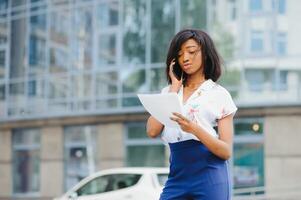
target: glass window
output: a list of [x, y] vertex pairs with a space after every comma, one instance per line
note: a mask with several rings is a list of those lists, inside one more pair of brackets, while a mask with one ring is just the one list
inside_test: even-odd
[[77, 192], [78, 196], [90, 195], [102, 193], [121, 189], [133, 186], [138, 182], [141, 176], [140, 174], [113, 174], [111, 175], [106, 175], [99, 177], [96, 178], [89, 182], [78, 190]]
[[236, 120], [234, 125], [235, 127], [234, 148], [233, 165], [233, 172], [234, 186], [235, 188], [250, 187], [257, 187], [264, 186], [264, 143], [263, 128], [264, 122], [262, 118], [245, 118]]
[[71, 26], [75, 28], [73, 30], [71, 33], [70, 37], [71, 43], [70, 41], [71, 51], [71, 61], [73, 69], [81, 70], [86, 69], [91, 69], [92, 67], [92, 57], [93, 41], [92, 43], [93, 37], [93, 28], [92, 24], [93, 24], [92, 18], [93, 20], [91, 9], [92, 11], [92, 7], [88, 6], [83, 7], [85, 8], [75, 9], [75, 10], [72, 14], [71, 22]]
[[250, 47], [251, 53], [262, 53], [264, 49], [264, 35], [262, 31], [252, 31], [251, 34], [251, 41], [250, 39], [251, 45]]
[[91, 85], [92, 81], [91, 74], [78, 74], [80, 75], [76, 75], [72, 76], [71, 81], [71, 95], [72, 97], [81, 98], [87, 98], [91, 97]]
[[99, 51], [98, 62], [100, 66], [108, 65], [109, 64], [116, 64], [117, 56], [117, 51], [116, 44], [117, 46], [116, 39], [116, 34], [103, 34], [99, 35]]
[[234, 179], [234, 187], [236, 188], [249, 187], [257, 187], [264, 186], [264, 155], [263, 144], [261, 143], [247, 143], [245, 144], [234, 144], [234, 167], [233, 171]]
[[4, 78], [5, 76], [5, 66], [6, 62], [4, 61], [6, 61], [5, 57], [6, 55], [6, 51], [4, 50], [0, 50], [0, 80]]
[[[53, 42], [59, 44], [63, 46], [67, 46], [68, 44], [68, 33], [70, 25], [70, 11], [66, 9], [65, 10], [59, 9], [59, 11], [51, 12], [50, 15], [50, 37], [51, 41], [49, 42]], [[55, 6], [54, 9], [55, 10], [57, 6]]]
[[10, 83], [9, 88], [10, 101], [18, 102], [16, 101], [20, 100], [25, 97], [25, 84], [22, 80], [22, 82], [14, 82]]
[[143, 69], [135, 70], [137, 69], [123, 69], [121, 72], [122, 90], [123, 93], [133, 93], [145, 91], [147, 90], [146, 85], [146, 81], [145, 70]]
[[279, 15], [280, 14], [285, 14], [286, 12], [286, 0], [273, 0], [272, 3], [273, 9], [277, 11]]
[[29, 62], [31, 69], [39, 67], [40, 68], [45, 68], [46, 62], [46, 43], [45, 39], [39, 37], [34, 35], [32, 35], [30, 36], [29, 47]]
[[99, 4], [97, 8], [97, 23], [99, 28], [100, 26], [100, 30], [104, 30], [104, 29], [109, 27], [118, 25], [118, 21], [119, 7], [118, 1], [109, 1], [111, 2], [107, 2]]
[[115, 72], [101, 72], [96, 74], [96, 85], [95, 90], [96, 88], [96, 97], [102, 97], [108, 95], [117, 94], [118, 92], [118, 73], [114, 71]]
[[11, 22], [11, 42], [10, 46], [11, 50], [10, 56], [11, 54], [10, 63], [10, 77], [13, 78], [18, 78], [25, 77], [25, 69], [26, 63], [25, 61], [27, 60], [25, 56], [26, 56], [27, 46], [26, 47], [27, 31], [27, 21], [26, 17], [22, 17], [24, 18], [13, 20]]
[[13, 131], [12, 139], [13, 143], [12, 149], [13, 147], [13, 193], [24, 193], [39, 192], [40, 178], [40, 131], [37, 129], [18, 129]]
[[124, 2], [123, 29], [124, 30], [123, 35], [123, 63], [145, 63], [146, 35], [147, 16], [146, 14], [146, 0], [128, 0]]
[[49, 78], [49, 92], [48, 97], [51, 99], [60, 99], [67, 98], [68, 96], [68, 92], [70, 91], [70, 87], [68, 83], [68, 77], [66, 76], [53, 76]]
[[275, 74], [274, 70], [270, 69], [246, 69], [245, 73], [245, 77], [248, 84], [249, 89], [252, 91], [259, 92], [263, 90], [267, 90], [271, 89], [271, 85], [275, 83]]
[[31, 28], [34, 29], [46, 30], [47, 24], [46, 18], [46, 14], [36, 14], [43, 12], [46, 7], [45, 5], [46, 1], [44, 0], [31, 0], [31, 15], [30, 20]]
[[127, 134], [126, 143], [126, 166], [146, 166], [161, 167], [165, 166], [165, 148], [160, 139], [156, 139], [156, 140], [148, 138], [146, 132], [145, 128], [146, 124], [144, 123], [134, 123], [126, 125]]
[[164, 88], [163, 87], [167, 86], [167, 82], [166, 78], [165, 67], [160, 67], [162, 68], [155, 68], [150, 70], [150, 76], [151, 82], [150, 87], [150, 91], [157, 92], [162, 92], [160, 91]]
[[8, 30], [7, 22], [0, 22], [0, 31], [1, 29], [0, 34], [0, 45], [5, 45], [7, 44]]
[[151, 61], [153, 63], [158, 63], [163, 62], [165, 61], [168, 48], [170, 41], [172, 37], [175, 33], [175, 7], [174, 2], [176, 1], [168, 0], [164, 1], [158, 0], [152, 0], [151, 9], [151, 15], [152, 19], [151, 20], [152, 24], [151, 25]]
[[249, 8], [251, 12], [257, 12], [262, 11], [263, 7], [263, 3], [262, 0], [249, 0]]
[[50, 72], [53, 73], [57, 73], [66, 72], [68, 69], [68, 56], [67, 49], [61, 48], [51, 47], [50, 50]]
[[88, 125], [83, 126], [71, 126], [65, 127], [64, 131], [65, 153], [65, 189], [68, 190], [82, 179], [95, 171], [96, 161], [96, 126]]
[[285, 33], [279, 33], [277, 34], [277, 38], [276, 49], [277, 55], [286, 55], [287, 51], [287, 34]]
[[207, 13], [207, 1], [191, 0], [189, 1], [180, 1], [181, 15], [181, 20], [180, 18], [181, 24], [181, 29], [187, 28], [191, 28], [191, 27], [199, 29], [205, 29], [206, 27]]
[[5, 100], [5, 85], [4, 84], [0, 84], [0, 101], [1, 99], [0, 103], [1, 102]]

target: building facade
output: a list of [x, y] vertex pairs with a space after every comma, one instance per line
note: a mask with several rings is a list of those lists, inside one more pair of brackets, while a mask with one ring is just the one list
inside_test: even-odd
[[298, 185], [300, 177], [298, 170], [301, 164], [301, 150], [297, 143], [300, 136], [301, 65], [300, 58], [301, 50], [298, 44], [301, 27], [297, 22], [300, 4], [297, 0], [272, 0], [268, 1], [252, 0], [237, 1], [215, 0], [193, 0], [189, 1], [177, 0], [84, 0], [80, 1], [66, 0], [0, 0], [0, 7], [0, 199], [50, 199], [63, 193], [73, 185], [87, 175], [101, 169], [125, 166], [168, 166], [168, 150], [159, 139], [147, 139], [145, 132], [145, 125], [148, 115], [137, 100], [137, 93], [156, 93], [167, 84], [165, 76], [165, 57], [170, 40], [175, 33], [185, 27], [204, 29], [212, 35], [221, 53], [225, 59], [227, 68], [221, 82], [231, 93], [239, 108], [235, 120], [234, 154], [231, 163], [235, 188], [264, 186], [270, 188], [286, 185]]

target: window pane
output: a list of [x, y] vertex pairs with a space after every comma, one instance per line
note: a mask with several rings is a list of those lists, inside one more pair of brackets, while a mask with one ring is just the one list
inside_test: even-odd
[[5, 55], [6, 57], [6, 52], [5, 50], [1, 50], [0, 53], [0, 80], [4, 78], [5, 76], [5, 62], [6, 64], [5, 60], [6, 62]]
[[40, 146], [40, 133], [38, 129], [33, 129], [23, 130], [19, 129], [13, 131], [13, 164], [13, 193], [21, 193], [38, 192], [40, 184]]
[[252, 135], [257, 134], [255, 135], [263, 134], [263, 122], [255, 120], [251, 120], [249, 121], [239, 121], [236, 123], [235, 124], [235, 135]]
[[65, 188], [66, 190], [73, 186], [83, 178], [94, 172], [95, 172], [96, 160], [96, 126], [70, 126], [69, 127], [65, 127], [64, 131], [65, 141], [64, 139], [65, 145], [65, 178], [66, 176], [65, 183]]
[[142, 106], [140, 101], [136, 95], [132, 97], [124, 97], [122, 100], [122, 106], [125, 107], [133, 107]]
[[262, 0], [249, 0], [249, 5], [250, 11], [255, 12], [261, 11], [262, 9]]
[[123, 93], [134, 93], [139, 92], [146, 91], [147, 87], [146, 89], [145, 72], [145, 70], [144, 69], [136, 70], [130, 69], [126, 69], [128, 70], [122, 70], [121, 73], [122, 87]]
[[259, 53], [263, 52], [264, 47], [263, 46], [263, 32], [259, 31], [252, 31], [251, 34], [251, 52], [254, 53]]
[[191, 0], [189, 1], [180, 1], [181, 5], [181, 20], [180, 18], [181, 24], [181, 29], [188, 28], [205, 29], [206, 27], [207, 14], [206, 9], [207, 5], [207, 1]]
[[50, 50], [50, 72], [53, 73], [57, 73], [66, 72], [68, 69], [68, 56], [67, 49], [61, 48], [51, 47]]
[[98, 97], [102, 97], [107, 95], [116, 94], [117, 94], [118, 90], [118, 73], [116, 72], [101, 72], [96, 75], [96, 96]]
[[137, 145], [133, 146], [127, 146], [127, 166], [137, 166], [135, 167], [142, 166], [162, 167], [163, 167], [165, 163], [165, 150], [164, 145]]
[[52, 76], [54, 77], [50, 77], [49, 82], [49, 96], [47, 96], [51, 99], [60, 99], [68, 97], [68, 91], [70, 90], [68, 82], [68, 77], [66, 76]]
[[25, 51], [27, 50], [26, 42], [27, 34], [27, 21], [26, 17], [24, 17], [20, 19], [12, 20], [11, 25], [11, 40], [10, 49], [11, 51], [10, 56], [11, 54], [10, 63], [10, 76], [11, 78], [24, 77], [25, 75], [25, 68], [26, 62], [23, 62], [27, 60], [25, 57], [26, 55]]
[[175, 10], [174, 1], [170, 0], [163, 1], [161, 0], [152, 0], [151, 11], [152, 20], [151, 45], [152, 43], [151, 50], [151, 62], [153, 63], [164, 62], [166, 58], [168, 47], [169, 44], [172, 37], [175, 33]]
[[128, 63], [145, 63], [146, 36], [146, 26], [147, 22], [146, 7], [146, 0], [128, 0], [124, 2], [124, 13], [123, 20], [124, 18], [123, 26], [124, 24], [123, 31], [124, 29], [123, 38], [123, 62]]
[[73, 12], [72, 17], [71, 26], [74, 27], [72, 32], [71, 33], [71, 40], [70, 45], [72, 50], [71, 51], [71, 59], [72, 67], [77, 70], [90, 69], [92, 68], [92, 51], [93, 47], [92, 43], [93, 35], [93, 28], [92, 23], [93, 25], [92, 16], [92, 7], [88, 7], [86, 5], [84, 9], [77, 9]]
[[45, 71], [46, 61], [46, 43], [45, 39], [39, 37], [35, 35], [31, 35], [29, 43], [29, 62], [30, 72], [35, 74], [40, 72], [40, 73]]
[[150, 91], [157, 92], [161, 92], [161, 91], [163, 87], [167, 86], [167, 82], [166, 78], [165, 67], [161, 67], [163, 68], [157, 68], [151, 69], [150, 73], [151, 83], [150, 87]]
[[98, 61], [99, 65], [104, 66], [108, 64], [116, 64], [117, 49], [116, 48], [116, 35], [114, 34], [101, 34], [99, 37], [99, 52]]
[[259, 144], [255, 143], [256, 144], [235, 144], [234, 147], [234, 168], [233, 172], [234, 178], [234, 187], [236, 188], [247, 187], [254, 187], [263, 186], [264, 184], [264, 157], [263, 144]]
[[118, 1], [112, 1], [110, 2], [102, 3], [98, 5], [97, 10], [97, 19], [98, 27], [100, 27], [100, 30], [104, 30], [104, 29], [109, 27], [118, 25], [118, 10], [119, 10], [118, 6]]
[[91, 95], [91, 81], [92, 83], [91, 75], [89, 74], [79, 74], [81, 75], [72, 76], [71, 81], [72, 79], [71, 88], [72, 86], [71, 95], [72, 97], [83, 98], [89, 98]]
[[148, 139], [146, 132], [146, 124], [142, 123], [144, 124], [139, 124], [135, 125], [135, 124], [128, 125], [128, 129], [127, 127], [128, 133], [128, 139], [139, 139], [143, 138]]

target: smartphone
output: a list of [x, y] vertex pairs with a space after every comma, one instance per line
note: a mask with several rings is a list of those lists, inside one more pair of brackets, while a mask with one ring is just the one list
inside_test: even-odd
[[173, 72], [175, 76], [178, 80], [181, 80], [181, 78], [183, 75], [183, 71], [180, 66], [177, 59], [175, 59], [175, 63], [173, 67]]

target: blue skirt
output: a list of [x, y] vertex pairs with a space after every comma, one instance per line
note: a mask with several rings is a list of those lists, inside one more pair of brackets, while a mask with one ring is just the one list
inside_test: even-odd
[[228, 170], [228, 162], [216, 156], [207, 149], [200, 141], [192, 140], [188, 140], [183, 142], [171, 143], [169, 144], [171, 153], [170, 158], [170, 170], [168, 178], [162, 193], [161, 192], [160, 200], [230, 200], [231, 196], [230, 188], [231, 188], [230, 180]]

